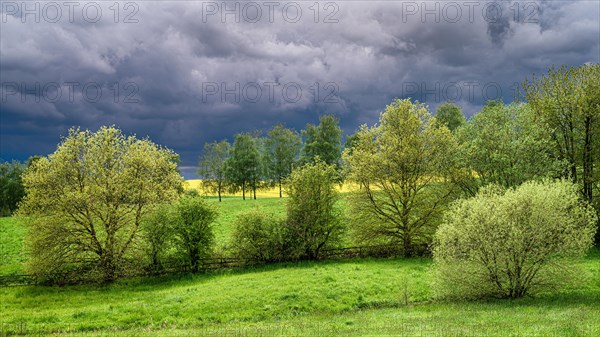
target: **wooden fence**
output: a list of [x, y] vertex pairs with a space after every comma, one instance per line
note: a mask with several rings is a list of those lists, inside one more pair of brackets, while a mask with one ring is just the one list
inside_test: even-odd
[[[376, 246], [362, 246], [330, 249], [322, 250], [319, 255], [319, 260], [347, 259], [372, 257], [376, 258], [395, 257], [402, 255], [398, 245], [378, 245]], [[238, 268], [248, 266], [265, 264], [264, 261], [251, 260], [229, 257], [211, 258], [201, 259], [199, 264], [198, 271], [203, 272], [222, 269]], [[27, 285], [35, 285], [40, 284], [40, 280], [55, 279], [59, 279], [66, 274], [57, 273], [52, 275], [40, 275], [22, 274], [0, 275], [0, 287]], [[192, 271], [188, 265], [172, 264], [164, 264], [160, 270], [154, 271], [140, 271], [118, 274], [120, 278], [163, 275], [191, 272]], [[294, 262], [292, 261], [281, 261], [284, 262]]]

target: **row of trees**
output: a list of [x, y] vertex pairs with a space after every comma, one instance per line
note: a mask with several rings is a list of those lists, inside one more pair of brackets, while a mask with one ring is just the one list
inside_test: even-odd
[[[221, 196], [224, 191], [236, 192], [241, 190], [244, 201], [247, 190], [252, 192], [256, 200], [256, 190], [261, 187], [278, 185], [280, 197], [282, 197], [283, 181], [290, 175], [294, 167], [307, 163], [313, 163], [318, 159], [329, 165], [340, 167], [342, 130], [339, 126], [339, 120], [331, 115], [326, 115], [321, 117], [318, 125], [308, 124], [301, 134], [292, 129], [277, 125], [267, 132], [266, 137], [261, 137], [256, 133], [242, 133], [236, 135], [232, 145], [226, 140], [205, 144], [198, 173], [203, 179], [203, 184], [205, 188], [217, 194], [221, 202]], [[305, 138], [304, 144], [301, 135]]]
[[[29, 271], [52, 282], [73, 282], [82, 279], [94, 279], [109, 282], [122, 275], [146, 271], [156, 272], [168, 265], [175, 265], [178, 270], [199, 271], [202, 259], [212, 256], [214, 244], [213, 223], [218, 213], [213, 205], [193, 191], [183, 191], [183, 180], [177, 169], [178, 158], [176, 154], [145, 139], [138, 139], [134, 136], [126, 137], [115, 127], [103, 127], [96, 132], [72, 129], [53, 154], [32, 162], [22, 178], [26, 194], [17, 213], [24, 218], [28, 227], [26, 243], [30, 258], [28, 265]], [[287, 201], [287, 216], [274, 232], [267, 231], [264, 238], [255, 233], [274, 218], [264, 216], [260, 223], [246, 216], [238, 218], [236, 251], [240, 257], [261, 261], [317, 258], [321, 250], [338, 242], [342, 231], [339, 211], [336, 207], [337, 193], [335, 186], [338, 177], [335, 168], [317, 159], [294, 170], [285, 182], [290, 197]], [[268, 259], [264, 259], [251, 251], [262, 251], [261, 240], [277, 252], [267, 253]]]
[[[520, 226], [536, 224], [542, 231], [540, 219], [554, 226], [548, 237], [533, 234], [530, 240], [548, 242], [555, 237], [564, 240], [542, 251], [552, 255], [567, 242], [561, 235], [564, 217], [578, 219], [571, 232], [581, 248], [587, 245], [586, 235], [597, 230], [596, 217], [589, 215], [587, 204], [598, 205], [596, 194], [600, 181], [594, 165], [600, 147], [597, 135], [599, 107], [596, 94], [599, 81], [588, 80], [589, 75], [600, 80], [600, 65], [591, 65], [578, 68], [551, 70], [548, 76], [524, 84], [525, 92], [539, 103], [514, 103], [490, 102], [470, 120], [465, 120], [457, 105], [443, 104], [435, 117], [422, 103], [396, 99], [382, 112], [378, 124], [363, 127], [350, 137], [340, 161], [340, 134], [337, 120], [330, 116], [323, 117], [320, 124], [303, 130], [305, 141], [302, 147], [297, 133], [277, 125], [264, 139], [247, 134], [237, 135], [233, 146], [223, 142], [207, 145], [215, 150], [205, 152], [203, 170], [211, 163], [220, 168], [220, 175], [206, 175], [208, 183], [219, 184], [218, 177], [223, 177], [223, 186], [255, 190], [264, 179], [288, 188], [287, 218], [279, 220], [258, 213], [248, 214], [238, 219], [234, 236], [235, 250], [240, 255], [266, 261], [296, 258], [317, 258], [322, 249], [335, 243], [346, 229], [360, 243], [387, 243], [396, 245], [405, 256], [421, 255], [435, 239], [441, 244], [442, 238], [435, 232], [442, 224], [456, 235], [463, 220], [474, 219], [476, 226], [484, 226], [483, 217], [494, 219], [481, 233], [490, 233], [505, 217], [510, 225], [523, 223], [503, 230], [511, 235], [525, 235]], [[112, 280], [119, 270], [146, 261], [153, 267], [160, 266], [161, 254], [184, 261], [193, 270], [197, 269], [199, 259], [211, 250], [210, 223], [215, 216], [199, 198], [181, 199], [182, 179], [176, 170], [177, 155], [149, 141], [124, 136], [116, 128], [104, 127], [95, 133], [73, 129], [52, 155], [33, 162], [22, 177], [26, 194], [19, 211], [30, 223], [28, 245], [31, 252], [33, 271], [70, 270], [87, 261], [102, 273], [104, 280]], [[568, 180], [573, 187], [559, 196], [583, 207], [581, 212], [574, 206], [556, 210], [556, 202], [517, 210], [512, 203], [501, 204], [505, 198], [516, 198], [510, 191], [532, 181], [542, 182], [536, 193], [554, 193], [548, 179]], [[335, 206], [337, 196], [333, 184], [342, 177], [358, 186], [348, 197], [349, 226], [344, 225]], [[456, 210], [456, 200], [473, 197], [494, 202], [477, 217], [469, 218], [471, 206]], [[561, 81], [575, 81], [577, 107], [562, 106], [561, 94]], [[562, 119], [567, 109], [570, 113], [569, 133], [565, 135], [549, 116], [559, 114]], [[457, 254], [446, 258], [459, 261], [469, 255], [459, 249]], [[533, 193], [525, 188], [523, 202], [534, 200]], [[540, 216], [536, 212], [544, 212], [553, 222]], [[535, 105], [544, 106], [542, 117]], [[446, 253], [434, 250], [440, 259]], [[587, 187], [591, 180], [591, 196]]]
[[[284, 182], [289, 197], [286, 201], [286, 217], [279, 217], [265, 212], [258, 208], [242, 213], [235, 218], [231, 250], [229, 254], [247, 261], [258, 262], [271, 262], [318, 258], [323, 249], [334, 247], [339, 243], [345, 227], [342, 223], [342, 212], [336, 204], [339, 195], [336, 189], [337, 173], [334, 167], [320, 161], [297, 167]], [[214, 243], [212, 224], [216, 215], [215, 208], [201, 197], [188, 195], [174, 203], [163, 205], [147, 217], [141, 231], [142, 242], [145, 242], [146, 259], [151, 271], [159, 271], [167, 265], [174, 263], [178, 266], [186, 266], [192, 271], [197, 271], [201, 266], [200, 259], [212, 256]]]

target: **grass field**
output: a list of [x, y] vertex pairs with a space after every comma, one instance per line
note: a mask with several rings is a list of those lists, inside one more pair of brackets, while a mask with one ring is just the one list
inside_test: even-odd
[[285, 215], [285, 198], [273, 197], [266, 197], [262, 196], [256, 200], [250, 199], [242, 200], [242, 197], [223, 197], [220, 203], [216, 197], [209, 197], [210, 202], [214, 202], [220, 214], [216, 219], [213, 227], [217, 244], [217, 249], [222, 249], [229, 245], [231, 235], [233, 228], [233, 223], [238, 214], [258, 207], [264, 211], [282, 217]]
[[[0, 335], [32, 335], [51, 334], [77, 336], [285, 336], [293, 335], [328, 336], [429, 336], [433, 335], [476, 336], [600, 336], [600, 250], [593, 250], [582, 263], [589, 276], [584, 286], [556, 294], [517, 300], [496, 300], [462, 303], [434, 302], [431, 297], [430, 276], [431, 259], [366, 259], [278, 264], [203, 274], [121, 280], [107, 286], [89, 285], [58, 287], [18, 287], [0, 288]], [[231, 230], [231, 221], [239, 211], [259, 206], [275, 213], [283, 214], [285, 201], [278, 198], [260, 198], [256, 201], [230, 197], [219, 203], [212, 198], [222, 212], [216, 223], [217, 239], [224, 244]], [[0, 244], [2, 248], [0, 266], [2, 273], [19, 271], [24, 258], [21, 247], [24, 228], [13, 218], [0, 218]]]
[[109, 286], [29, 287], [0, 288], [3, 334], [9, 334], [20, 331], [28, 333], [60, 333], [91, 336], [110, 335], [126, 336], [143, 334], [171, 336], [204, 335], [224, 336], [342, 335], [346, 336], [423, 335], [490, 335], [593, 336], [600, 334], [600, 255], [597, 251], [582, 262], [590, 275], [589, 283], [584, 287], [545, 297], [465, 303], [437, 303], [430, 300], [429, 273], [430, 259], [365, 259], [348, 261], [281, 264], [201, 275], [123, 280]]
[[23, 240], [25, 233], [25, 228], [19, 224], [17, 220], [9, 217], [0, 218], [0, 275], [4, 274], [19, 273], [22, 269], [22, 263], [26, 260], [26, 256], [23, 253]]

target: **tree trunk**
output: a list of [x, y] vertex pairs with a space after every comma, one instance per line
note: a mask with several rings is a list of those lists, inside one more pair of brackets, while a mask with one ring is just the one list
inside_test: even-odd
[[256, 199], [256, 183], [254, 183], [253, 186], [253, 197], [255, 201]]
[[593, 168], [592, 145], [592, 132], [591, 127], [592, 121], [590, 116], [586, 116], [584, 121], [585, 135], [584, 147], [583, 156], [583, 191], [584, 197], [588, 202], [592, 203], [593, 191]]
[[222, 189], [220, 185], [219, 183], [218, 190], [218, 198], [219, 202], [223, 201], [221, 199], [221, 189]]
[[403, 242], [403, 247], [404, 253], [403, 251], [404, 257], [412, 257], [413, 255], [413, 251], [412, 242], [410, 234], [404, 233]]
[[279, 179], [279, 197], [282, 198], [282, 181], [280, 176]]
[[103, 280], [105, 283], [109, 283], [115, 280], [116, 274], [116, 270], [114, 261], [112, 255], [108, 254], [108, 256], [105, 251], [105, 253], [101, 259], [101, 267], [104, 275], [103, 276]]
[[242, 183], [242, 195], [244, 201], [245, 199], [245, 183]]

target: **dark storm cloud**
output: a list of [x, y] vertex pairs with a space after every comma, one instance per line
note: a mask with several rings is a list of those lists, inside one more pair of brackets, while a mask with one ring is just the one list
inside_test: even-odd
[[[228, 138], [237, 132], [268, 128], [279, 121], [300, 130], [308, 122], [316, 122], [320, 114], [333, 113], [340, 117], [345, 131], [352, 132], [362, 123], [372, 123], [393, 97], [410, 97], [427, 103], [433, 109], [446, 99], [455, 99], [469, 115], [477, 111], [487, 98], [513, 99], [515, 84], [534, 73], [540, 74], [553, 64], [580, 65], [587, 62], [599, 62], [600, 6], [596, 1], [490, 2], [427, 2], [417, 1], [373, 2], [361, 1], [322, 3], [317, 15], [311, 2], [280, 3], [271, 14], [264, 2], [255, 2], [262, 10], [262, 19], [252, 22], [256, 12], [241, 13], [238, 23], [233, 13], [221, 18], [221, 2], [136, 2], [138, 11], [131, 18], [132, 8], [121, 7], [118, 15], [108, 7], [113, 4], [101, 2], [103, 16], [96, 23], [88, 22], [96, 3], [79, 3], [72, 23], [63, 7], [63, 17], [55, 23], [43, 12], [38, 23], [32, 14], [24, 15], [6, 4], [21, 6], [21, 2], [3, 1], [0, 35], [0, 63], [2, 90], [0, 157], [23, 159], [30, 155], [50, 153], [71, 125], [94, 129], [102, 125], [116, 124], [128, 133], [145, 136], [174, 149], [182, 156], [183, 164], [191, 173], [204, 142]], [[241, 95], [221, 95], [224, 90], [238, 89]], [[303, 11], [296, 23], [294, 10], [298, 7]], [[86, 6], [91, 8], [86, 18], [80, 10]], [[247, 2], [239, 2], [239, 9], [249, 6]], [[235, 8], [235, 2], [227, 2], [228, 9]], [[301, 88], [301, 96], [296, 97], [296, 88]]]

